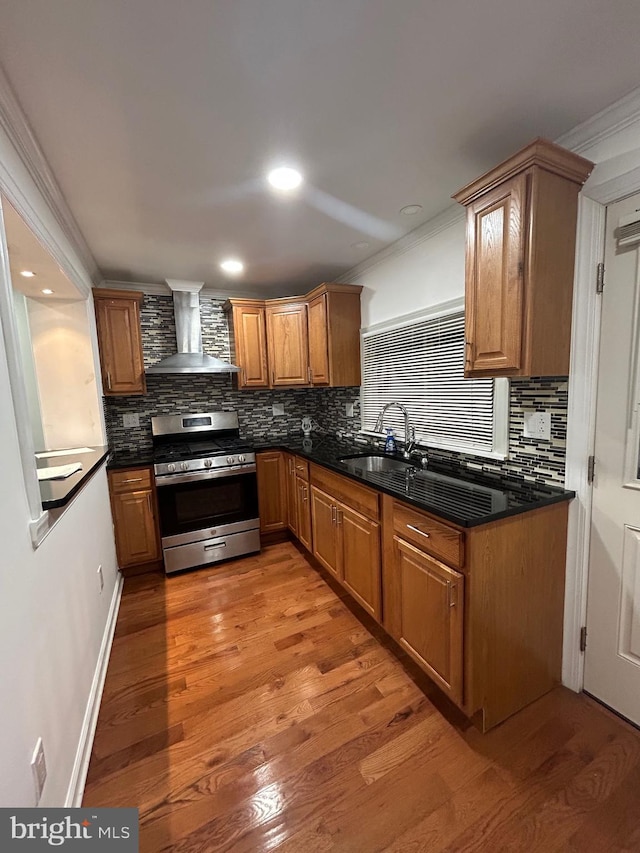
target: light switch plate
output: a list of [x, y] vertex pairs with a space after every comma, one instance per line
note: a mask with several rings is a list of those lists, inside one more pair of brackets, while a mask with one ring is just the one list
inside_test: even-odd
[[276, 403], [272, 405], [272, 410], [273, 416], [281, 416], [285, 414], [284, 404]]
[[345, 404], [346, 416], [349, 417], [354, 417], [354, 404], [352, 403], [347, 403]]
[[551, 437], [550, 435], [551, 417], [549, 412], [532, 412], [524, 415], [524, 437], [535, 438], [549, 441]]
[[128, 414], [123, 414], [123, 428], [135, 428], [139, 427], [140, 423], [139, 421], [140, 417], [138, 413], [132, 413]]

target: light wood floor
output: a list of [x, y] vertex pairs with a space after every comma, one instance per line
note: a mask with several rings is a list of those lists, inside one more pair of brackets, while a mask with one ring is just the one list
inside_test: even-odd
[[444, 851], [640, 851], [640, 733], [587, 698], [559, 688], [485, 736], [470, 727], [409, 665], [405, 667], [358, 619], [292, 543], [266, 547], [260, 555], [221, 567], [170, 577], [143, 575], [126, 582], [90, 767], [84, 806], [139, 806], [141, 819], [141, 850], [313, 853], [320, 851], [410, 853]]

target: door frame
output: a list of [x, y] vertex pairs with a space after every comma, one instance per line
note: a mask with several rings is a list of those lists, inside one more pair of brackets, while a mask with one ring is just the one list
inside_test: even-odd
[[596, 292], [597, 264], [604, 260], [605, 214], [607, 205], [640, 191], [640, 88], [558, 140], [563, 145], [598, 163], [579, 197], [572, 323], [571, 366], [569, 385], [565, 487], [576, 491], [576, 499], [570, 503], [566, 574], [562, 683], [577, 692], [582, 691], [584, 680], [584, 654], [580, 649], [580, 630], [586, 623], [593, 485], [588, 483], [588, 457], [594, 453], [601, 312], [601, 297]]

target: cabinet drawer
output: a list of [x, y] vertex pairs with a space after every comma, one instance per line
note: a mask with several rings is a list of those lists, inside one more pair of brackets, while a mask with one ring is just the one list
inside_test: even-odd
[[395, 533], [424, 551], [442, 560], [452, 566], [459, 568], [464, 565], [464, 534], [453, 528], [403, 504], [394, 501], [393, 512], [393, 528]]
[[293, 464], [296, 476], [306, 481], [310, 480], [309, 479], [309, 463], [304, 459], [298, 456], [292, 456]]
[[151, 468], [138, 468], [119, 471], [113, 471], [109, 472], [109, 480], [112, 492], [116, 493], [129, 492], [151, 488], [153, 480]]
[[347, 478], [329, 471], [319, 466], [311, 464], [311, 483], [342, 501], [348, 506], [375, 521], [379, 520], [379, 496], [377, 492], [358, 484]]

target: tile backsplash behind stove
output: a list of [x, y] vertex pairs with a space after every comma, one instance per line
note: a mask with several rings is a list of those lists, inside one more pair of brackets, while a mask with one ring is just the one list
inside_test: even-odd
[[[360, 425], [359, 388], [266, 390], [262, 391], [236, 391], [229, 374], [213, 375], [148, 375], [146, 396], [104, 398], [107, 433], [110, 444], [116, 451], [145, 452], [151, 449], [150, 418], [155, 415], [228, 409], [237, 409], [242, 436], [250, 440], [300, 433], [300, 421], [303, 416], [310, 416], [329, 431], [358, 432]], [[506, 474], [512, 477], [563, 486], [566, 445], [567, 377], [510, 380], [509, 459], [502, 462], [465, 454], [434, 450], [430, 453], [431, 458], [493, 474]], [[141, 316], [145, 366], [148, 367], [176, 351], [172, 297], [146, 295], [142, 303]], [[202, 336], [205, 351], [229, 361], [230, 355], [227, 317], [222, 308], [223, 300], [201, 296]], [[523, 437], [524, 413], [540, 410], [551, 412], [551, 441], [545, 441]], [[124, 428], [122, 415], [139, 414], [140, 427]], [[354, 403], [354, 417], [346, 418], [346, 403]], [[284, 406], [284, 415], [273, 415], [273, 405]]]

